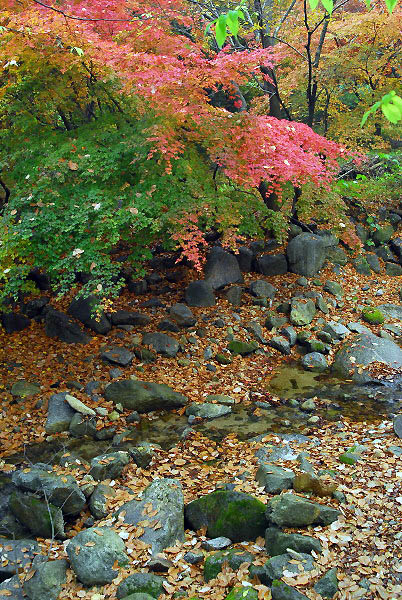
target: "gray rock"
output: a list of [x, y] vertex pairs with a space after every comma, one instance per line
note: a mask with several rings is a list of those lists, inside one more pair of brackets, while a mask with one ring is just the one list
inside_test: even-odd
[[265, 321], [265, 327], [270, 330], [279, 328], [286, 324], [288, 318], [284, 317], [279, 317], [273, 313], [268, 315]]
[[290, 318], [291, 323], [296, 326], [302, 326], [310, 324], [314, 317], [316, 313], [316, 309], [315, 304], [312, 300], [298, 299], [293, 299], [291, 303], [291, 307]]
[[246, 356], [255, 352], [258, 348], [257, 342], [246, 342], [239, 340], [235, 339], [230, 341], [227, 347], [229, 351], [233, 354], [238, 354], [242, 356]]
[[186, 416], [194, 415], [192, 416], [208, 419], [212, 419], [221, 417], [231, 413], [232, 409], [228, 406], [220, 404], [204, 403], [195, 404], [195, 402], [186, 408]]
[[115, 490], [111, 487], [107, 485], [100, 483], [95, 488], [93, 492], [90, 497], [89, 503], [88, 505], [91, 513], [95, 519], [103, 519], [109, 514], [107, 508], [107, 502], [108, 498], [116, 496]]
[[204, 270], [205, 281], [211, 285], [213, 289], [220, 289], [231, 283], [243, 283], [243, 277], [240, 270], [238, 262], [235, 257], [235, 256], [224, 250], [220, 246], [214, 246], [211, 250], [208, 255]]
[[25, 329], [30, 326], [31, 320], [27, 317], [20, 313], [9, 312], [0, 315], [0, 320], [7, 334], [11, 334], [15, 332], [21, 331]]
[[367, 327], [358, 322], [349, 322], [347, 325], [348, 329], [353, 332], [358, 333], [367, 333], [371, 335], [372, 334], [371, 330]]
[[38, 385], [34, 384], [24, 381], [16, 381], [12, 386], [10, 392], [14, 397], [21, 398], [30, 397], [40, 393], [40, 388]]
[[238, 549], [230, 549], [216, 552], [206, 558], [205, 562], [203, 575], [206, 582], [217, 577], [217, 576], [222, 570], [224, 563], [227, 563], [230, 568], [234, 571], [238, 570], [241, 564], [247, 562], [251, 564], [254, 558], [252, 554]]
[[148, 468], [151, 463], [153, 458], [155, 454], [155, 445], [145, 441], [130, 449], [130, 453], [136, 465], [144, 469]]
[[393, 226], [389, 224], [384, 225], [379, 227], [372, 233], [372, 238], [376, 245], [387, 243], [391, 238], [394, 232]]
[[60, 476], [55, 473], [35, 467], [29, 470], [17, 471], [13, 473], [12, 480], [15, 485], [24, 491], [35, 492], [46, 499], [54, 505], [61, 508], [64, 514], [69, 515], [77, 515], [81, 512], [85, 505], [85, 497], [81, 491], [76, 481], [72, 476], [66, 475]]
[[324, 291], [325, 291], [333, 295], [337, 298], [341, 298], [343, 296], [344, 292], [342, 286], [337, 282], [329, 280], [327, 280], [324, 285]]
[[67, 552], [70, 562], [72, 568], [80, 582], [88, 586], [109, 584], [118, 575], [118, 571], [114, 566], [116, 562], [119, 566], [126, 566], [128, 563], [128, 558], [125, 551], [125, 546], [123, 541], [112, 528], [105, 527], [94, 527], [78, 533], [69, 543], [67, 547]]
[[173, 338], [163, 333], [145, 333], [142, 339], [142, 344], [146, 346], [150, 346], [154, 349], [156, 353], [169, 357], [175, 357], [178, 352], [180, 348], [179, 343]]
[[333, 568], [328, 571], [318, 580], [314, 586], [314, 590], [319, 594], [320, 594], [322, 598], [329, 599], [333, 598], [338, 590], [337, 568]]
[[189, 306], [198, 307], [208, 307], [215, 306], [216, 301], [213, 289], [209, 282], [202, 280], [191, 282], [187, 287], [185, 291], [185, 297], [186, 301]]
[[258, 321], [251, 321], [247, 323], [246, 330], [253, 335], [256, 340], [260, 343], [262, 344], [266, 344], [268, 343], [263, 334], [262, 328]]
[[26, 596], [23, 590], [22, 583], [18, 575], [17, 575], [5, 580], [0, 583], [0, 597], [5, 597], [7, 596], [13, 600], [26, 600]]
[[111, 321], [114, 326], [131, 325], [137, 327], [143, 327], [151, 322], [151, 318], [143, 313], [138, 312], [134, 312], [123, 310], [118, 310], [111, 313]]
[[371, 268], [368, 262], [364, 256], [359, 256], [352, 260], [352, 263], [357, 273], [368, 276], [371, 274]]
[[94, 419], [88, 418], [83, 415], [77, 412], [73, 417], [70, 423], [69, 430], [70, 435], [78, 438], [87, 436], [93, 438], [97, 437], [96, 420]]
[[376, 254], [372, 253], [367, 253], [365, 256], [366, 260], [370, 267], [372, 271], [378, 274], [381, 272], [381, 267], [378, 256]]
[[296, 345], [297, 335], [295, 330], [291, 325], [280, 330], [281, 335], [284, 337], [288, 340], [289, 344], [292, 348], [292, 346]]
[[201, 543], [201, 547], [206, 550], [209, 551], [218, 551], [222, 550], [226, 548], [232, 544], [232, 542], [229, 538], [223, 537], [219, 537], [213, 539], [207, 540]]
[[270, 556], [280, 555], [284, 553], [289, 549], [299, 553], [310, 553], [313, 551], [319, 554], [322, 552], [322, 547], [320, 541], [314, 537], [303, 535], [298, 533], [294, 534], [284, 533], [280, 529], [273, 527], [266, 528], [265, 537], [265, 544], [267, 552]]
[[398, 438], [402, 439], [402, 414], [399, 414], [395, 416], [393, 420], [393, 428], [395, 433]]
[[389, 261], [392, 262], [395, 260], [393, 254], [388, 246], [384, 245], [377, 248], [376, 247], [374, 251], [377, 256], [385, 262]]
[[136, 525], [139, 521], [145, 521], [147, 512], [151, 505], [151, 512], [157, 511], [152, 520], [160, 524], [161, 528], [157, 529], [151, 527], [152, 523], [148, 526], [143, 525], [144, 533], [140, 538], [143, 542], [151, 545], [152, 554], [156, 555], [168, 546], [173, 546], [176, 540], [184, 541], [184, 501], [181, 484], [178, 480], [172, 479], [156, 479], [145, 489], [141, 501], [135, 500], [129, 501], [119, 508], [118, 513], [125, 510], [124, 522], [130, 524]]
[[123, 469], [129, 462], [130, 458], [128, 452], [120, 451], [111, 453], [100, 455], [92, 459], [90, 465], [90, 473], [95, 480], [100, 481], [107, 479], [116, 479], [120, 477]]
[[266, 515], [269, 522], [281, 527], [304, 527], [310, 525], [327, 525], [336, 520], [341, 513], [334, 508], [311, 502], [301, 497], [290, 493], [286, 493], [279, 496], [276, 496], [268, 501]]
[[270, 340], [269, 345], [271, 347], [277, 350], [283, 354], [285, 355], [289, 355], [291, 354], [291, 350], [289, 341], [284, 337], [280, 336], [275, 336]]
[[189, 525], [194, 531], [206, 526], [208, 537], [227, 537], [235, 542], [240, 541], [255, 540], [259, 535], [263, 535], [267, 524], [265, 516], [265, 505], [252, 496], [239, 492], [224, 490], [218, 490], [201, 497], [186, 505], [185, 516]]
[[57, 600], [61, 591], [62, 586], [66, 580], [66, 573], [68, 566], [67, 560], [63, 559], [59, 560], [42, 562], [35, 568], [35, 574], [29, 579], [24, 581], [24, 591], [30, 600]]
[[382, 304], [377, 307], [387, 318], [402, 321], [402, 306], [400, 305], [388, 304]]
[[189, 551], [188, 553], [187, 551], [183, 558], [187, 563], [192, 564], [197, 564], [204, 561], [204, 553], [201, 551]]
[[109, 363], [125, 367], [131, 364], [134, 354], [127, 349], [119, 346], [116, 346], [102, 352], [100, 356], [104, 360]]
[[311, 571], [314, 567], [314, 562], [312, 556], [307, 553], [298, 553], [290, 551], [283, 554], [277, 555], [269, 559], [264, 565], [264, 569], [267, 580], [271, 583], [273, 580], [282, 578], [285, 570], [290, 572], [296, 575], [303, 571]]
[[61, 509], [50, 503], [30, 494], [26, 494], [16, 491], [11, 494], [9, 501], [9, 507], [14, 516], [33, 534], [37, 536], [51, 539], [55, 537], [63, 539], [65, 537], [64, 530], [64, 521]]
[[226, 291], [225, 296], [226, 298], [229, 303], [234, 306], [240, 306], [242, 302], [242, 300], [243, 288], [239, 286], [232, 286]]
[[327, 249], [326, 253], [326, 257], [329, 262], [343, 266], [347, 264], [348, 260], [348, 257], [344, 250], [338, 247], [331, 247]]
[[185, 305], [180, 303], [176, 303], [170, 308], [169, 313], [171, 320], [175, 322], [178, 326], [188, 328], [186, 327], [191, 327], [196, 324], [196, 319], [194, 315], [190, 309]]
[[209, 402], [221, 404], [231, 406], [235, 404], [235, 400], [230, 396], [225, 395], [221, 394], [217, 394], [213, 395], [209, 395], [205, 398], [205, 402]]
[[262, 462], [259, 467], [256, 474], [256, 479], [260, 486], [264, 487], [266, 492], [272, 494], [278, 494], [283, 490], [292, 488], [295, 475], [294, 472], [289, 469], [285, 469], [266, 462]]
[[67, 393], [61, 392], [63, 393], [58, 393], [51, 396], [48, 403], [48, 411], [47, 420], [45, 426], [46, 433], [51, 434], [64, 431], [68, 431], [70, 424], [75, 412], [65, 400]]
[[70, 344], [73, 343], [85, 344], [90, 341], [91, 337], [82, 330], [76, 322], [75, 322], [64, 313], [50, 308], [46, 308], [44, 324], [45, 324], [45, 331], [46, 335], [52, 338], [56, 338], [63, 342]]
[[385, 265], [385, 271], [388, 276], [397, 277], [402, 276], [402, 266], [398, 264], [391, 262], [386, 262]]
[[242, 272], [251, 272], [253, 263], [254, 254], [252, 250], [244, 246], [238, 247], [238, 252], [235, 256], [239, 264], [239, 267]]
[[[153, 599], [159, 598], [165, 591], [163, 584], [166, 580], [162, 577], [149, 573], [138, 572], [130, 575], [119, 584], [116, 594], [118, 599], [131, 600], [148, 600], [145, 598], [141, 598], [143, 593], [145, 597], [148, 596]], [[136, 598], [137, 594], [141, 597]]]
[[273, 299], [277, 290], [272, 284], [263, 280], [257, 280], [250, 282], [249, 289], [252, 295], [258, 298], [264, 298]]
[[322, 294], [318, 294], [316, 298], [316, 306], [319, 310], [325, 314], [328, 314], [329, 310], [327, 303], [325, 301], [321, 295]]
[[106, 387], [104, 394], [106, 399], [115, 403], [120, 403], [124, 408], [137, 411], [143, 413], [161, 409], [178, 408], [187, 404], [188, 400], [186, 397], [164, 384], [160, 384], [135, 380], [125, 380], [123, 381], [113, 382]]
[[372, 362], [379, 362], [387, 365], [395, 369], [402, 369], [402, 350], [395, 342], [378, 337], [370, 333], [362, 333], [350, 337], [343, 343], [342, 347], [336, 354], [332, 366], [333, 371], [343, 376], [355, 375], [359, 375], [358, 369], [369, 366]]
[[88, 407], [81, 401], [75, 397], [69, 394], [66, 394], [64, 398], [64, 399], [74, 411], [78, 412], [84, 415], [95, 416], [96, 414], [94, 410]]
[[306, 233], [301, 233], [292, 239], [289, 243], [287, 249], [287, 256], [289, 263], [289, 271], [308, 277], [316, 274], [322, 267], [324, 263], [326, 254], [326, 247], [323, 238], [314, 234]]
[[102, 310], [98, 311], [98, 314], [94, 314], [94, 308], [99, 299], [94, 296], [90, 296], [88, 297], [82, 297], [74, 299], [71, 303], [68, 309], [68, 314], [80, 321], [89, 328], [98, 334], [107, 334], [111, 328], [111, 324]]
[[35, 555], [40, 551], [38, 543], [30, 539], [10, 540], [0, 538], [0, 579], [2, 580], [11, 577], [22, 570], [27, 570]]
[[323, 331], [329, 334], [333, 340], [341, 340], [350, 334], [350, 330], [340, 323], [334, 321], [330, 321], [324, 326]]
[[272, 276], [285, 274], [288, 270], [288, 266], [287, 261], [285, 255], [281, 254], [267, 254], [258, 258], [257, 263], [259, 272], [266, 276]]
[[294, 588], [283, 582], [279, 580], [274, 580], [271, 588], [272, 600], [308, 600], [308, 597], [303, 594]]
[[319, 372], [323, 372], [328, 368], [328, 364], [327, 360], [324, 355], [318, 352], [311, 352], [302, 357], [301, 364], [304, 370], [308, 371]]

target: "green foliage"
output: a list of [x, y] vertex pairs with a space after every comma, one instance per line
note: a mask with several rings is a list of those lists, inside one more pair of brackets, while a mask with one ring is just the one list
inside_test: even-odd
[[371, 114], [375, 114], [380, 107], [387, 120], [396, 125], [402, 118], [402, 98], [398, 96], [394, 90], [392, 90], [382, 97], [380, 101], [376, 102], [369, 110], [364, 113], [361, 123], [361, 128], [365, 124], [368, 118]]
[[223, 13], [216, 19], [207, 25], [205, 32], [206, 36], [209, 32], [212, 25], [215, 24], [215, 39], [219, 48], [222, 48], [228, 35], [228, 30], [236, 39], [240, 28], [239, 19], [244, 19], [243, 13], [240, 9], [241, 4], [236, 9], [230, 10], [226, 13]]

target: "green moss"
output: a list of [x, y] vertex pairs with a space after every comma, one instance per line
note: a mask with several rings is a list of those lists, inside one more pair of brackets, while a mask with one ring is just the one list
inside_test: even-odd
[[384, 322], [385, 318], [383, 314], [379, 309], [367, 307], [367, 308], [363, 309], [362, 314], [362, 318], [367, 322], [371, 324], [381, 324]]

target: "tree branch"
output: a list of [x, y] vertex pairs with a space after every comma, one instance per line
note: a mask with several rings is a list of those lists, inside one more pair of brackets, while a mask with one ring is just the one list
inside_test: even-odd
[[68, 14], [64, 11], [53, 6], [45, 4], [45, 3], [39, 0], [33, 0], [33, 2], [43, 7], [51, 10], [64, 16], [65, 18], [74, 20], [90, 22], [96, 22], [100, 21], [107, 22], [131, 22], [133, 19], [122, 19], [100, 18], [80, 17]]

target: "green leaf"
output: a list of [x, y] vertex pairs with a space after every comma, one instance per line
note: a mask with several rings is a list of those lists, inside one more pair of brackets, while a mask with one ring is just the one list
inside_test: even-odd
[[381, 109], [384, 115], [391, 123], [396, 124], [400, 121], [402, 117], [402, 113], [401, 109], [392, 102], [388, 102], [381, 105]]
[[371, 4], [370, 0], [365, 0], [367, 8], [369, 9], [370, 8], [370, 4]]
[[218, 19], [216, 24], [215, 31], [215, 35], [216, 41], [220, 49], [221, 48], [222, 48], [227, 36], [227, 30], [226, 26], [227, 16], [226, 14], [222, 14]]
[[232, 10], [227, 13], [227, 18], [226, 23], [229, 30], [231, 34], [235, 37], [237, 37], [239, 30], [239, 18], [238, 11]]
[[207, 25], [205, 29], [204, 36], [206, 37], [210, 31], [212, 24], [213, 26], [214, 21], [212, 22], [211, 22]]
[[70, 50], [71, 53], [75, 53], [79, 56], [83, 56], [84, 55], [84, 51], [81, 48], [77, 47], [72, 47]]
[[315, 10], [318, 5], [319, 1], [320, 0], [309, 0], [309, 3], [312, 10]]
[[321, 0], [322, 4], [329, 14], [333, 14], [332, 13], [334, 7], [334, 3], [333, 0]]
[[391, 13], [392, 13], [394, 9], [398, 2], [398, 0], [385, 0], [385, 3], [390, 14]]

